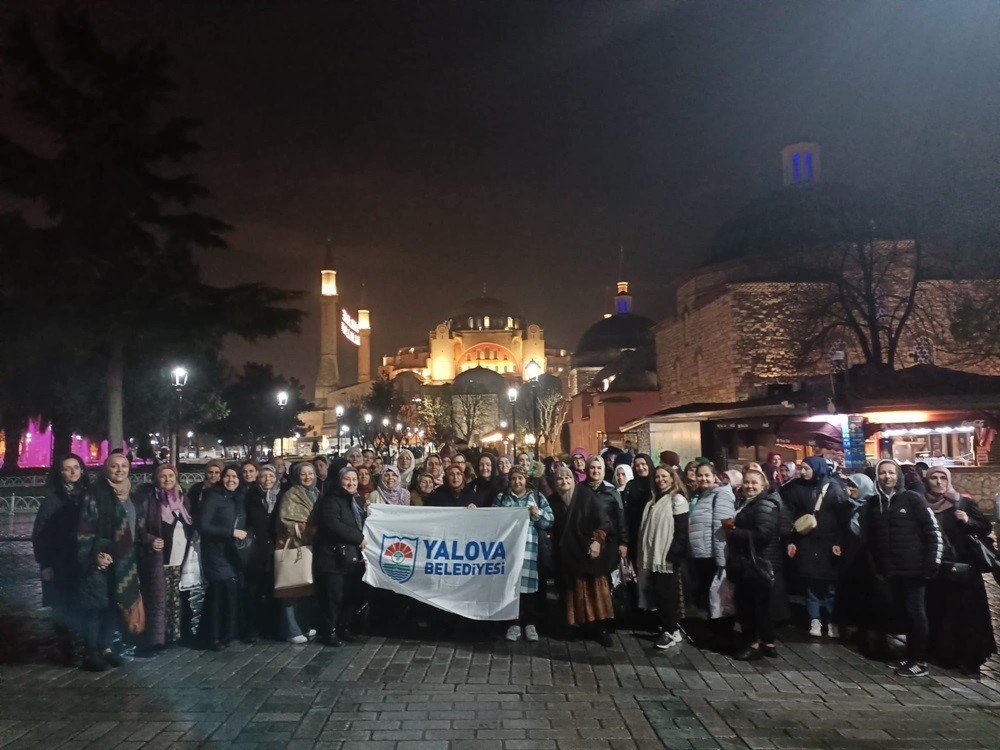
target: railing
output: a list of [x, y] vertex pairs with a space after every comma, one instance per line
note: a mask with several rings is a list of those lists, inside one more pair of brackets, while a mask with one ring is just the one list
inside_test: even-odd
[[[8, 477], [0, 477], [0, 489], [21, 488], [33, 488], [44, 487], [49, 481], [49, 474], [37, 474]], [[179, 479], [183, 487], [187, 487], [203, 479], [204, 472], [181, 472]], [[131, 480], [135, 486], [152, 481], [152, 472], [145, 470], [131, 474]], [[92, 481], [98, 477], [99, 472], [94, 470], [88, 470]]]
[[0, 496], [0, 514], [4, 514], [13, 515], [21, 513], [37, 513], [44, 496], [38, 495], [29, 496], [25, 495], [12, 494], [7, 496]]

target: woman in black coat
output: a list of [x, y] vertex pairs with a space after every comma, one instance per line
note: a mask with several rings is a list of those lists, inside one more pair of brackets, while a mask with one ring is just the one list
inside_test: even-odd
[[238, 467], [231, 465], [223, 470], [220, 482], [209, 487], [202, 499], [198, 528], [201, 536], [201, 557], [203, 576], [207, 584], [205, 605], [207, 621], [207, 645], [212, 650], [222, 650], [236, 634], [238, 628], [240, 559], [237, 545], [247, 540], [246, 517]]
[[274, 538], [274, 515], [279, 490], [276, 469], [269, 464], [259, 468], [256, 480], [247, 487], [245, 501], [247, 529], [253, 540], [244, 571], [244, 581], [242, 615], [242, 629], [244, 641], [251, 643], [263, 632], [269, 635], [277, 635], [277, 611], [273, 594]]
[[[747, 661], [776, 656], [774, 621], [781, 619], [787, 606], [783, 577], [783, 552], [781, 546], [781, 502], [777, 495], [768, 493], [769, 482], [764, 472], [750, 468], [744, 475], [742, 491], [734, 519], [724, 519], [723, 526], [727, 531], [728, 554], [727, 575], [734, 582], [737, 613], [746, 645], [734, 658]], [[770, 563], [774, 572], [774, 585], [769, 585], [755, 574], [751, 550], [756, 558]]]
[[983, 576], [974, 566], [973, 546], [976, 539], [988, 545], [991, 526], [974, 501], [961, 496], [952, 486], [950, 471], [944, 467], [932, 467], [926, 474], [926, 499], [937, 520], [945, 541], [944, 563], [940, 574], [927, 585], [927, 610], [930, 632], [930, 654], [933, 661], [946, 668], [958, 668], [967, 673], [978, 674], [981, 666], [997, 650]]
[[34, 556], [39, 566], [42, 583], [42, 605], [52, 609], [52, 614], [57, 627], [61, 655], [67, 664], [73, 661], [73, 633], [78, 630], [75, 593], [79, 571], [76, 555], [76, 538], [82, 502], [91, 488], [81, 457], [69, 454], [59, 462], [59, 475], [55, 477], [40, 506], [35, 518], [32, 534]]
[[339, 472], [337, 486], [331, 486], [317, 504], [314, 512], [316, 528], [313, 544], [313, 570], [324, 623], [323, 641], [325, 645], [338, 647], [354, 639], [347, 628], [351, 605], [355, 601], [362, 568], [361, 550], [365, 547], [361, 506], [357, 501], [358, 471], [349, 465]]
[[632, 465], [634, 476], [626, 485], [622, 494], [625, 522], [628, 532], [628, 538], [634, 542], [629, 546], [628, 554], [629, 559], [635, 566], [640, 528], [646, 506], [654, 496], [652, 484], [654, 467], [653, 461], [648, 454], [641, 453], [636, 455]]
[[835, 638], [840, 636], [831, 618], [835, 609], [836, 583], [839, 577], [840, 558], [846, 543], [851, 508], [841, 483], [831, 476], [825, 458], [814, 456], [806, 459], [800, 468], [800, 476], [782, 488], [782, 497], [794, 520], [811, 513], [815, 515], [818, 525], [807, 533], [801, 534], [793, 531], [787, 549], [788, 555], [795, 560], [798, 575], [804, 582], [810, 636], [821, 637], [825, 618], [828, 637]]

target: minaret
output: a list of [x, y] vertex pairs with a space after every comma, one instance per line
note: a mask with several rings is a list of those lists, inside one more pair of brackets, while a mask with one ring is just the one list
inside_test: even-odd
[[614, 310], [615, 314], [631, 313], [632, 309], [632, 297], [629, 291], [629, 282], [624, 280], [624, 253], [623, 246], [620, 246], [620, 258], [618, 274], [617, 288], [614, 305]]
[[358, 348], [358, 382], [362, 383], [371, 381], [371, 336], [370, 313], [367, 296], [366, 286], [362, 284], [362, 306], [358, 311], [358, 325], [360, 341]]
[[339, 302], [331, 243], [328, 239], [321, 277], [321, 350], [320, 365], [315, 388], [315, 398], [318, 403], [323, 403], [328, 395], [339, 388], [340, 380], [338, 357], [339, 311]]

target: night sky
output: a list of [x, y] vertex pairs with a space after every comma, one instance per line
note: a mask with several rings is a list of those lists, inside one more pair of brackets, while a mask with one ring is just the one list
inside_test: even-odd
[[[201, 258], [205, 274], [218, 284], [257, 280], [306, 291], [304, 334], [227, 349], [232, 361], [268, 361], [312, 387], [318, 354], [318, 279], [327, 235], [336, 247], [342, 302], [355, 310], [362, 280], [367, 282], [373, 321], [373, 355], [426, 341], [427, 330], [483, 287], [544, 327], [550, 344], [572, 348], [583, 330], [608, 309], [622, 244], [639, 312], [658, 319], [669, 312], [670, 281], [704, 259], [713, 230], [748, 200], [780, 185], [779, 148], [804, 138], [822, 142], [825, 179], [929, 195], [998, 172], [1000, 149], [1000, 3], [967, 1], [946, 3], [554, 2], [256, 2], [89, 0], [98, 30], [107, 42], [161, 38], [175, 56], [176, 111], [202, 118], [204, 153], [191, 165], [216, 197], [202, 207], [234, 225], [230, 251]], [[24, 8], [41, 20], [56, 6], [37, 0], [4, 0], [0, 24]], [[354, 375], [353, 349], [341, 338], [343, 375]]]

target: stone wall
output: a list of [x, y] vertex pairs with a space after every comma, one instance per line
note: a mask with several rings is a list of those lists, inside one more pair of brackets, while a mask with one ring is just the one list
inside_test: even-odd
[[996, 496], [1000, 489], [1000, 466], [987, 466], [983, 467], [950, 467], [954, 486], [958, 491], [971, 495], [978, 503], [981, 510], [992, 520], [997, 520]]

